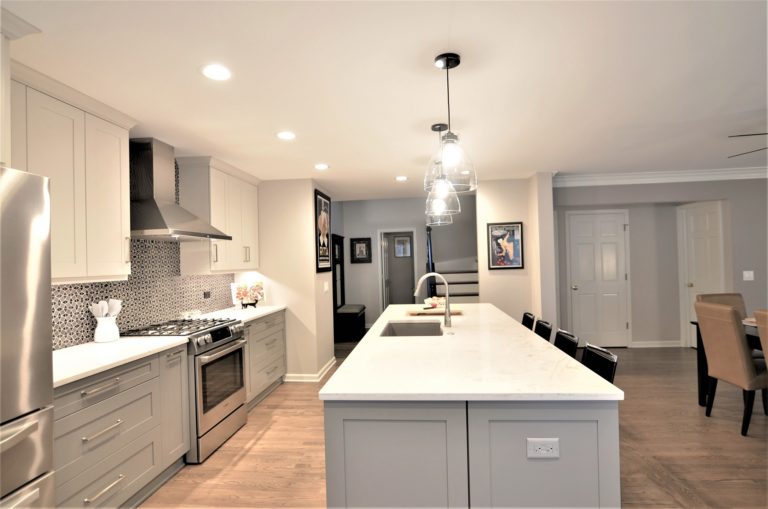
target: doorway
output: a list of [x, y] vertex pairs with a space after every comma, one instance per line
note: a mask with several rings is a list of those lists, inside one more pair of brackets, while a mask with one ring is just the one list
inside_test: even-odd
[[414, 277], [414, 231], [399, 231], [397, 232], [385, 232], [381, 234], [380, 244], [381, 248], [381, 264], [382, 310], [391, 304], [411, 304], [415, 302], [413, 294], [415, 281]]
[[345, 291], [344, 268], [344, 252], [343, 245], [344, 237], [336, 234], [331, 234], [332, 244], [332, 268], [333, 290], [334, 311], [345, 304]]
[[566, 211], [566, 247], [570, 321], [572, 332], [584, 341], [604, 347], [628, 347], [631, 335], [629, 316], [628, 210], [597, 210], [593, 211]]
[[725, 291], [725, 285], [723, 213], [722, 201], [710, 201], [682, 205], [677, 208], [679, 281], [681, 329], [681, 345], [696, 347], [696, 336], [695, 327], [689, 323], [696, 320], [694, 305], [697, 294], [710, 293], [719, 293]]

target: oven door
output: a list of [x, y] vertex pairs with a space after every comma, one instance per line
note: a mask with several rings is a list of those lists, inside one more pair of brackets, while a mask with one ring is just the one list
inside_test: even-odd
[[244, 370], [244, 346], [246, 341], [241, 339], [217, 349], [195, 357], [196, 383], [196, 405], [198, 436], [203, 435], [241, 405], [245, 403]]

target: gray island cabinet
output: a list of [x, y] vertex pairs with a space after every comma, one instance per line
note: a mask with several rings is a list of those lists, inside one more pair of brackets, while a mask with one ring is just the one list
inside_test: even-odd
[[490, 304], [460, 304], [462, 314], [453, 316], [453, 325], [438, 336], [381, 336], [389, 321], [436, 321], [434, 317], [409, 317], [408, 312], [421, 306], [396, 305], [388, 307], [358, 346], [319, 392], [325, 408], [327, 499], [328, 507], [620, 507], [618, 404], [624, 393]]

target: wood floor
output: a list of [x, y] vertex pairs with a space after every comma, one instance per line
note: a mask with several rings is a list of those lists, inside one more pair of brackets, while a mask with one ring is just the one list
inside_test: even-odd
[[[757, 398], [748, 437], [740, 437], [740, 425], [743, 406], [741, 390], [720, 382], [712, 416], [708, 418], [697, 404], [696, 387], [695, 351], [688, 349], [618, 349], [619, 362], [615, 384], [625, 391], [626, 400], [620, 404], [622, 506], [640, 508], [679, 507], [768, 508], [768, 420]], [[287, 383], [281, 386], [250, 413], [248, 424], [202, 465], [186, 467], [143, 504], [144, 508], [177, 507], [325, 507], [323, 424], [322, 406], [316, 395], [322, 384]]]

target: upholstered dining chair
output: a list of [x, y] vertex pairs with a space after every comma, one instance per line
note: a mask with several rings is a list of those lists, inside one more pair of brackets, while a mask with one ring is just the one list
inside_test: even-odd
[[524, 312], [522, 320], [522, 324], [528, 328], [528, 329], [533, 330], [535, 320], [535, 316], [533, 314], [529, 312]]
[[611, 383], [613, 383], [615, 376], [618, 361], [618, 357], [608, 350], [595, 345], [592, 345], [587, 342], [582, 355], [582, 364]]
[[[718, 304], [722, 304], [731, 306], [735, 308], [739, 314], [741, 320], [745, 319], [748, 316], [745, 303], [742, 294], [738, 293], [714, 293], [710, 294], [698, 294], [695, 299], [699, 302], [708, 302]], [[752, 350], [751, 353], [752, 357], [758, 359], [764, 358], [764, 352], [757, 350]]]
[[551, 337], [552, 327], [551, 323], [543, 320], [538, 320], [535, 325], [534, 330], [535, 333], [544, 339], [549, 342]]
[[763, 391], [763, 400], [765, 401], [768, 378], [764, 361], [753, 359], [747, 341], [740, 312], [733, 306], [702, 301], [697, 301], [694, 305], [706, 353], [710, 380], [707, 400], [706, 415], [710, 417], [715, 396], [718, 380], [722, 380], [742, 388], [744, 399], [744, 409], [741, 432], [742, 436], [747, 435], [754, 404], [755, 391], [759, 389]]
[[579, 339], [574, 335], [559, 328], [555, 335], [554, 345], [562, 351], [575, 358], [578, 348]]

